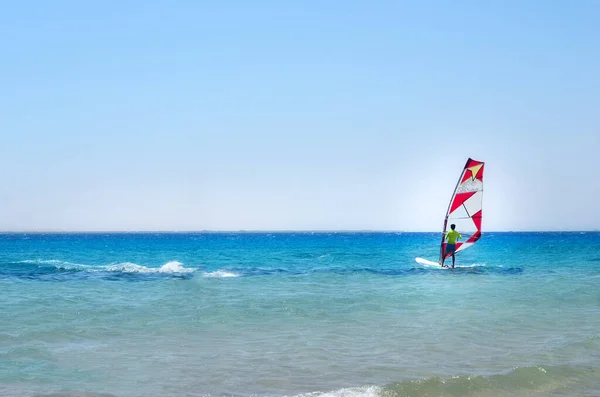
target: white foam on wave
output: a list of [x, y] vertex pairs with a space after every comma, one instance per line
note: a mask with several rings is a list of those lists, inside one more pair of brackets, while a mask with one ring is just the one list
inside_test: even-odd
[[160, 273], [190, 273], [195, 271], [197, 269], [183, 267], [183, 263], [176, 261], [170, 261], [158, 269]]
[[89, 265], [75, 263], [59, 260], [43, 260], [40, 259], [36, 260], [28, 260], [20, 261], [19, 263], [35, 264], [39, 267], [49, 267], [54, 268], [58, 270], [77, 271], [89, 271], [94, 267]]
[[308, 393], [300, 394], [294, 397], [378, 397], [383, 389], [377, 386], [365, 386], [363, 387], [344, 388], [337, 390], [326, 392], [312, 392]]
[[471, 268], [480, 267], [484, 267], [487, 265], [485, 264], [480, 264], [474, 263], [476, 264], [466, 265], [456, 265], [455, 268]]
[[197, 269], [189, 268], [185, 268], [181, 262], [175, 261], [171, 261], [158, 268], [148, 267], [129, 262], [120, 263], [103, 267], [99, 267], [97, 271], [107, 271], [129, 273], [190, 273], [195, 271]]
[[237, 277], [241, 276], [237, 273], [223, 270], [216, 270], [218, 271], [210, 272], [206, 272], [202, 275], [206, 278], [224, 278]]
[[194, 268], [185, 268], [182, 263], [178, 261], [170, 261], [158, 268], [142, 266], [132, 262], [115, 263], [103, 266], [94, 265], [78, 264], [65, 261], [55, 260], [25, 260], [20, 262], [21, 263], [36, 264], [41, 266], [48, 265], [60, 270], [76, 270], [88, 272], [110, 272], [133, 273], [191, 273], [197, 270]]
[[54, 266], [58, 268], [68, 268], [81, 267], [85, 267], [86, 265], [79, 264], [73, 263], [67, 261], [55, 260], [45, 260], [38, 259], [34, 260], [24, 260], [17, 263], [21, 263], [31, 264], [44, 265], [50, 265]]
[[39, 260], [24, 260], [17, 263], [37, 264], [47, 264], [58, 263], [62, 263], [62, 261], [54, 260], [41, 260], [37, 259]]
[[[436, 268], [446, 270], [449, 269], [445, 267], [443, 268], [436, 262], [431, 261], [421, 258], [415, 258], [416, 262], [427, 268]], [[459, 264], [455, 265], [455, 268], [471, 268], [484, 267], [488, 266], [484, 263], [475, 263], [471, 264]], [[446, 260], [445, 265], [447, 265], [451, 267], [451, 261]]]

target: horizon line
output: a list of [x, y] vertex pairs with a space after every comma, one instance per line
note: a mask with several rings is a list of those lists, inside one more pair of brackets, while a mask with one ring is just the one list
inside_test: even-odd
[[[239, 229], [235, 230], [231, 229], [174, 230], [70, 230], [48, 229], [46, 230], [0, 230], [0, 234], [96, 234], [100, 233], [113, 234], [143, 234], [208, 233], [442, 233], [438, 230], [397, 230], [375, 229]], [[600, 229], [523, 229], [521, 230], [491, 230], [482, 232], [482, 234], [489, 233], [530, 233], [532, 232], [541, 233], [574, 232], [600, 232]]]

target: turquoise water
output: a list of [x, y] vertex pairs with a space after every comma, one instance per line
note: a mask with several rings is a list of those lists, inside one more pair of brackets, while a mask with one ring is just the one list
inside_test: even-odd
[[150, 233], [146, 234], [0, 234], [0, 396], [338, 396], [600, 396], [600, 233], [485, 233], [479, 244], [457, 256], [457, 269], [443, 270], [417, 265], [415, 256], [437, 260], [439, 233]]

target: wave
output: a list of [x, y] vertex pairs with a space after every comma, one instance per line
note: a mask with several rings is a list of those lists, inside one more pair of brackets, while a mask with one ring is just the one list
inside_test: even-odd
[[[508, 396], [515, 397], [548, 396], [597, 396], [600, 377], [600, 369], [594, 368], [575, 368], [567, 366], [533, 366], [531, 367], [517, 367], [506, 373], [486, 376], [479, 375], [446, 377], [433, 377], [396, 382], [383, 386], [370, 385], [359, 387], [350, 387], [327, 391], [319, 391], [283, 396], [284, 397], [442, 397], [501, 397]], [[38, 397], [113, 396], [112, 394], [102, 394], [93, 392], [64, 390], [57, 392], [42, 389], [41, 386], [29, 386], [26, 391], [22, 385], [1, 385], [0, 394], [9, 396], [34, 395]], [[195, 390], [191, 390], [185, 395], [196, 396], [212, 396]]]
[[[187, 267], [179, 261], [170, 261], [159, 267], [146, 266], [130, 262], [112, 263], [105, 265], [92, 265], [52, 259], [54, 260], [26, 260], [10, 263], [0, 264], [0, 277], [8, 278], [13, 277], [25, 279], [56, 280], [66, 280], [72, 278], [103, 278], [113, 280], [120, 278], [137, 279], [166, 277], [177, 278], [191, 278], [197, 275], [207, 279], [222, 279], [227, 278], [277, 276], [299, 277], [324, 274], [346, 276], [373, 275], [395, 277], [417, 276], [438, 273], [440, 267], [432, 268], [421, 266], [417, 266], [409, 268], [383, 267], [351, 267], [324, 265], [310, 268], [256, 267], [226, 267], [212, 270], [207, 270], [202, 267]], [[477, 275], [513, 275], [523, 273], [523, 268], [504, 268], [500, 266], [475, 265], [458, 266], [450, 272], [442, 272], [446, 275], [456, 274]]]
[[57, 260], [26, 260], [16, 263], [35, 264], [42, 269], [45, 265], [49, 265], [59, 270], [72, 270], [88, 272], [112, 272], [135, 273], [188, 273], [193, 272], [197, 269], [191, 268], [185, 268], [181, 262], [175, 261], [170, 261], [158, 268], [144, 266], [129, 262], [118, 263], [101, 266], [80, 264]]
[[366, 387], [361, 387], [345, 388], [333, 391], [327, 392], [313, 392], [300, 394], [294, 397], [382, 397], [383, 388], [375, 386], [364, 386]]
[[0, 276], [5, 278], [14, 277], [23, 279], [55, 281], [62, 281], [75, 278], [78, 279], [101, 278], [106, 279], [116, 279], [120, 277], [127, 277], [131, 278], [136, 276], [140, 279], [145, 276], [181, 278], [190, 278], [198, 269], [194, 268], [184, 267], [182, 262], [174, 261], [170, 261], [159, 267], [149, 267], [130, 262], [114, 263], [103, 265], [94, 265], [75, 263], [67, 261], [55, 260], [25, 260], [23, 261], [2, 264], [0, 267]]
[[168, 274], [181, 273], [192, 273], [197, 270], [193, 268], [185, 268], [181, 262], [175, 261], [171, 261], [158, 268], [154, 268], [137, 265], [138, 264], [127, 262], [123, 263], [114, 265], [110, 265], [105, 268], [109, 271], [128, 273], [164, 273]]
[[[438, 274], [442, 269], [438, 266], [434, 267], [419, 266], [408, 268], [396, 268], [392, 267], [386, 268], [358, 267], [326, 266], [306, 269], [255, 267], [250, 268], [244, 267], [234, 267], [230, 269], [221, 271], [230, 271], [239, 276], [247, 277], [252, 276], [286, 275], [289, 276], [304, 276], [318, 274], [353, 275], [358, 275], [365, 274], [387, 276], [414, 276], [432, 274]], [[524, 269], [521, 267], [516, 267], [504, 268], [500, 266], [472, 265], [465, 266], [458, 266], [450, 272], [444, 272], [444, 274], [454, 274], [487, 275], [491, 274], [500, 275], [513, 275], [523, 273]]]
[[480, 375], [445, 377], [433, 377], [396, 382], [383, 386], [369, 386], [350, 388], [346, 388], [325, 392], [314, 392], [296, 395], [296, 397], [404, 397], [487, 396], [491, 397], [500, 396], [554, 395], [557, 391], [567, 395], [596, 395], [598, 383], [600, 382], [600, 369], [594, 368], [583, 368], [577, 369], [567, 366], [534, 366], [532, 367], [517, 367], [506, 373], [486, 376]]
[[216, 270], [218, 271], [211, 272], [207, 272], [203, 273], [203, 277], [208, 278], [225, 278], [238, 277], [241, 275], [238, 273], [232, 272], [224, 270]]
[[576, 371], [572, 368], [567, 366], [549, 367], [536, 366], [532, 367], [517, 367], [507, 373], [488, 376], [477, 375], [469, 376], [457, 376], [449, 378], [442, 378], [436, 377], [425, 379], [399, 382], [388, 385], [383, 388], [381, 395], [392, 397], [405, 396], [409, 397], [458, 395], [463, 396], [500, 396], [504, 395], [519, 396], [528, 396], [532, 394], [546, 394], [556, 390], [568, 391], [568, 384], [577, 383], [580, 387], [581, 381], [589, 375], [588, 371]]

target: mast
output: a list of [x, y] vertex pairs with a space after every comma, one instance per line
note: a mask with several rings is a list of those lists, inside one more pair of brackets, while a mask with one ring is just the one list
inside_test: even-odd
[[458, 188], [462, 181], [468, 165], [473, 160], [469, 157], [459, 177], [450, 199], [445, 217], [443, 224], [443, 227], [440, 248], [440, 253], [439, 262], [440, 266], [444, 257], [444, 246], [445, 236], [447, 228], [448, 220], [450, 213], [451, 206], [455, 196]]

